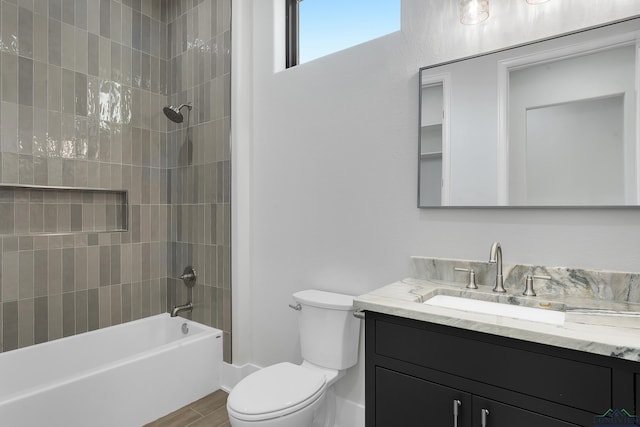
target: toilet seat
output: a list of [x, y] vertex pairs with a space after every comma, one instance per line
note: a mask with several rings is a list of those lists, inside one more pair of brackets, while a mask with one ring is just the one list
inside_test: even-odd
[[291, 363], [285, 362], [273, 365], [255, 372], [239, 382], [230, 394], [227, 402], [230, 415], [241, 420], [250, 421], [263, 420], [285, 416], [308, 406], [322, 396], [326, 388], [326, 378], [323, 373]]

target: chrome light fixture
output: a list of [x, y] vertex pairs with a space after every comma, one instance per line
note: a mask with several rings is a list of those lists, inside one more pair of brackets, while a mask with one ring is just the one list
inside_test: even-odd
[[489, 18], [489, 0], [460, 0], [460, 20], [462, 24], [469, 25], [479, 24]]

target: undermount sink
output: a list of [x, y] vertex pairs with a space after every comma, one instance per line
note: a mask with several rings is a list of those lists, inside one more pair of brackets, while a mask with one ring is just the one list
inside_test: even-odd
[[446, 295], [436, 295], [423, 302], [428, 305], [467, 311], [532, 321], [558, 325], [563, 325], [565, 321], [565, 312], [553, 310], [552, 309], [538, 308], [502, 303], [481, 300], [463, 297], [459, 297]]

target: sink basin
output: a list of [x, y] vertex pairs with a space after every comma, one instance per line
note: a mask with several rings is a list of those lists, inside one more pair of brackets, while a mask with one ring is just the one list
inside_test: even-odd
[[424, 304], [429, 305], [467, 311], [494, 315], [558, 325], [563, 325], [565, 320], [565, 313], [560, 311], [493, 302], [468, 298], [445, 295], [436, 295], [425, 301]]

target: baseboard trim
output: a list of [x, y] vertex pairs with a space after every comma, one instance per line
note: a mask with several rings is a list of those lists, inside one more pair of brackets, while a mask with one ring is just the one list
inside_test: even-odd
[[337, 398], [336, 403], [336, 418], [335, 427], [365, 427], [365, 406], [348, 400]]
[[229, 364], [223, 361], [220, 373], [220, 388], [226, 392], [230, 392], [240, 380], [252, 373], [260, 369], [260, 367], [252, 364], [237, 365]]

